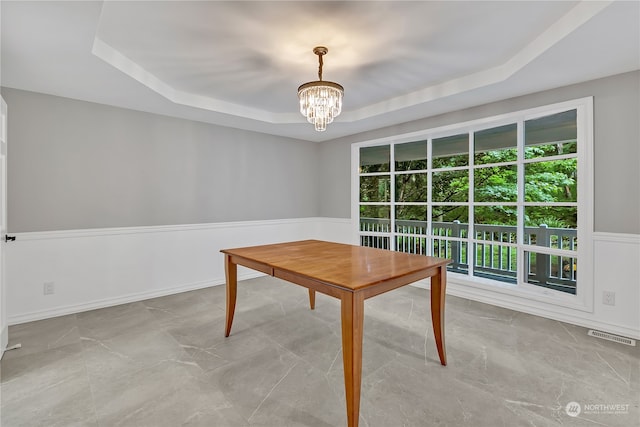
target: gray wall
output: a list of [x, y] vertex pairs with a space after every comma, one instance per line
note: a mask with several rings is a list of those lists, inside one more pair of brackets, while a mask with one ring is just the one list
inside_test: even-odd
[[10, 232], [21, 232], [110, 227], [185, 224], [246, 220], [260, 220], [318, 216], [318, 144], [107, 106], [35, 93], [3, 88], [2, 94], [8, 105], [8, 228]]
[[348, 218], [350, 214], [350, 143], [422, 130], [587, 96], [594, 96], [595, 130], [595, 231], [640, 234], [640, 72], [636, 71], [463, 110], [318, 144], [289, 139], [29, 92], [3, 88], [2, 93], [9, 107], [8, 222], [10, 232], [196, 223], [320, 216]]
[[498, 102], [419, 120], [322, 143], [320, 155], [323, 167], [320, 172], [320, 216], [348, 218], [350, 214], [350, 144], [437, 127], [589, 96], [594, 96], [595, 192], [594, 196], [595, 214], [595, 231], [640, 234], [640, 71], [636, 71]]

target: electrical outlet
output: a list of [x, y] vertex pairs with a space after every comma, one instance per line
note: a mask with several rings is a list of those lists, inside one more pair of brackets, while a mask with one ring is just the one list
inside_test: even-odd
[[616, 306], [615, 305], [615, 292], [609, 291], [603, 291], [602, 297], [602, 301], [604, 305]]
[[55, 286], [54, 282], [45, 282], [43, 286], [43, 294], [46, 295], [51, 295], [55, 293]]

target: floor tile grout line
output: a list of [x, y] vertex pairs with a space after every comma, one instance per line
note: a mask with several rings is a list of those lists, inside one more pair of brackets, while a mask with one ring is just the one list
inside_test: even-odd
[[[91, 398], [93, 413], [95, 418], [96, 426], [99, 427], [101, 426], [97, 411], [97, 407], [95, 397], [95, 393], [94, 388], [89, 371], [87, 364], [86, 354], [86, 350], [84, 344], [80, 338], [81, 353], [84, 367], [84, 369], [86, 378], [88, 385]], [[79, 318], [75, 320], [79, 323]], [[79, 325], [78, 325], [78, 331], [80, 330]]]
[[262, 406], [264, 403], [270, 396], [273, 392], [280, 384], [298, 364], [299, 362], [297, 361], [291, 366], [280, 380], [276, 383], [262, 400], [258, 406], [253, 412], [249, 418], [248, 419], [249, 423], [253, 417]]
[[[550, 361], [543, 357], [538, 357], [538, 354], [543, 355], [547, 353], [540, 353], [536, 350], [531, 357], [525, 358], [529, 363], [533, 362], [535, 366], [528, 366], [527, 372], [536, 372], [540, 369], [545, 369], [545, 377], [553, 377], [556, 372], [562, 374], [562, 384], [560, 389], [557, 388], [558, 382], [553, 383], [556, 393], [552, 393], [551, 398], [556, 400], [546, 400], [540, 397], [540, 400], [533, 400], [539, 395], [534, 395], [530, 398], [526, 397], [516, 399], [507, 394], [508, 389], [504, 389], [496, 394], [494, 392], [501, 390], [494, 388], [500, 384], [500, 378], [494, 383], [494, 378], [490, 377], [492, 383], [483, 388], [483, 395], [488, 396], [493, 396], [499, 400], [509, 399], [513, 402], [537, 402], [545, 413], [537, 414], [550, 422], [556, 423], [569, 420], [565, 414], [564, 406], [565, 402], [561, 400], [564, 399], [576, 398], [571, 394], [576, 393], [572, 387], [576, 387], [588, 389], [593, 386], [594, 381], [580, 375], [580, 370], [573, 371], [574, 364], [570, 361], [576, 360], [574, 356], [586, 355], [585, 351], [596, 351], [602, 353], [597, 355], [601, 360], [599, 361], [609, 364], [609, 372], [604, 366], [603, 369], [607, 375], [607, 384], [615, 385], [616, 389], [629, 393], [621, 384], [617, 385], [621, 376], [628, 379], [631, 387], [631, 391], [634, 395], [638, 393], [638, 378], [630, 377], [626, 375], [632, 361], [637, 360], [638, 352], [633, 353], [628, 351], [621, 352], [611, 346], [600, 345], [600, 342], [594, 343], [584, 341], [580, 334], [581, 329], [577, 329], [572, 327], [568, 330], [563, 332], [558, 326], [565, 327], [564, 323], [559, 325], [553, 323], [549, 323], [546, 319], [529, 318], [528, 315], [519, 315], [512, 313], [511, 320], [503, 319], [504, 313], [501, 312], [496, 314], [495, 310], [490, 307], [483, 311], [484, 306], [473, 307], [473, 313], [466, 312], [464, 301], [461, 305], [455, 298], [451, 308], [448, 307], [448, 314], [452, 308], [454, 313], [462, 314], [456, 317], [458, 327], [456, 330], [457, 338], [449, 342], [454, 343], [462, 349], [473, 350], [480, 344], [484, 344], [487, 349], [495, 349], [493, 347], [489, 347], [491, 342], [495, 342], [504, 343], [507, 347], [503, 352], [503, 356], [507, 356], [511, 357], [519, 352], [527, 351], [537, 344], [539, 333], [536, 328], [530, 326], [541, 327], [543, 332], [545, 327], [549, 327], [553, 330], [554, 325], [564, 337], [564, 332], [570, 333], [575, 333], [574, 339], [567, 336], [567, 343], [561, 342], [558, 338], [546, 342], [564, 353], [557, 354], [566, 354], [572, 359], [564, 361], [554, 358], [554, 364], [549, 365]], [[264, 408], [271, 407], [276, 395], [280, 397], [288, 387], [284, 387], [283, 383], [288, 384], [292, 384], [294, 377], [298, 378], [303, 364], [308, 364], [312, 369], [317, 371], [322, 374], [321, 369], [316, 369], [316, 359], [309, 357], [309, 352], [302, 349], [302, 353], [289, 350], [287, 347], [289, 341], [276, 340], [282, 336], [277, 334], [267, 333], [263, 331], [258, 331], [253, 328], [248, 328], [252, 333], [260, 335], [266, 345], [273, 349], [280, 349], [285, 352], [292, 355], [295, 359], [282, 361], [293, 364], [284, 375], [271, 389], [258, 405], [251, 415], [251, 421], [258, 422], [259, 417], [261, 422], [264, 417], [273, 417], [267, 419], [270, 421], [277, 421], [281, 425], [288, 425], [297, 421], [291, 417], [295, 413], [289, 414], [286, 412], [278, 414], [267, 414]], [[419, 349], [421, 343], [410, 337], [409, 338], [396, 341], [392, 339], [391, 344], [387, 349], [389, 358], [385, 360], [387, 353], [384, 353], [385, 358], [378, 360], [372, 367], [376, 368], [366, 376], [372, 375], [371, 381], [377, 382], [378, 380], [389, 381], [393, 381], [396, 374], [390, 372], [384, 372], [380, 373], [381, 370], [390, 369], [399, 369], [398, 373], [408, 378], [415, 377], [418, 372], [422, 376], [440, 372], [435, 360], [433, 365], [426, 368], [420, 366], [420, 360], [413, 360], [414, 350]], [[455, 381], [449, 384], [453, 388], [474, 389], [478, 386], [474, 382], [477, 376], [473, 374], [467, 375], [461, 375], [472, 371], [462, 371], [468, 364], [466, 362], [467, 356], [477, 355], [473, 360], [479, 363], [484, 361], [490, 363], [489, 367], [492, 369], [498, 369], [499, 367], [496, 363], [496, 359], [492, 356], [492, 352], [490, 352], [488, 359], [483, 359], [483, 355], [473, 351], [466, 355], [462, 352], [452, 351], [451, 354], [458, 357], [458, 363], [452, 363], [442, 375], [437, 375], [432, 378], [443, 377], [441, 378], [450, 377]], [[92, 381], [89, 374], [90, 370], [90, 362], [93, 362], [87, 357], [91, 356], [89, 350], [85, 347], [86, 342], [81, 341], [79, 342], [84, 365], [83, 370], [79, 370], [77, 375], [84, 375], [88, 384], [91, 395], [92, 413], [85, 412], [87, 419], [93, 415], [96, 425], [103, 425], [104, 419], [104, 413], [102, 416], [103, 420], [99, 419], [96, 402], [96, 382]], [[388, 336], [391, 337], [397, 332], [395, 329], [385, 327], [384, 323], [404, 329], [403, 324], [398, 324], [393, 318], [389, 319], [385, 316], [381, 316], [380, 325], [375, 324], [376, 328], [372, 328], [370, 333], [365, 335], [364, 339], [371, 338], [375, 339], [381, 331], [382, 335], [381, 340]], [[252, 409], [249, 407], [242, 409], [242, 405], [238, 406], [233, 400], [228, 400], [231, 409], [237, 417], [235, 423], [229, 423], [228, 425], [241, 426], [246, 426], [251, 424], [247, 418], [248, 412]], [[488, 331], [489, 335], [470, 335], [487, 326], [492, 326], [493, 322], [477, 321], [485, 318], [491, 320], [499, 320], [505, 325], [496, 325], [496, 329]], [[331, 382], [329, 377], [325, 374], [323, 384], [327, 384], [332, 395], [342, 398], [339, 394], [340, 389], [335, 387], [339, 382], [335, 381]], [[371, 420], [371, 427], [375, 426], [376, 422], [380, 423], [375, 411], [367, 414], [361, 418], [361, 422], [366, 426]], [[329, 371], [338, 361], [339, 355], [339, 351], [334, 356], [332, 350], [334, 346], [322, 346], [322, 351], [327, 353], [331, 350], [331, 355], [327, 354], [324, 356], [329, 356], [328, 361], [333, 357], [333, 361]], [[175, 336], [169, 332], [164, 327], [159, 329], [163, 334], [171, 337], [170, 343], [176, 342], [178, 346], [192, 358], [188, 352], [186, 352]], [[466, 408], [469, 416], [475, 417], [477, 412], [472, 405]], [[592, 365], [597, 361], [595, 353], [590, 353], [594, 356], [587, 361]], [[410, 345], [410, 352], [405, 352], [400, 348], [407, 344]], [[524, 412], [521, 407], [515, 411], [517, 412], [516, 416], [522, 416]], [[374, 308], [383, 312], [390, 307], [381, 306]], [[270, 382], [278, 379], [277, 370], [270, 379]], [[512, 344], [509, 343], [516, 343], [515, 353], [510, 351]], [[489, 399], [500, 406], [503, 402], [493, 399]], [[413, 324], [409, 325], [412, 334], [416, 331]], [[251, 404], [255, 405], [260, 396], [256, 396]], [[630, 414], [634, 416], [638, 412], [636, 407]], [[594, 418], [594, 420], [587, 420], [591, 422], [604, 420], [599, 418]], [[426, 334], [428, 339], [430, 323], [427, 326]], [[216, 298], [223, 298], [223, 293], [218, 293]], [[518, 316], [523, 320], [516, 322], [513, 320]], [[496, 332], [500, 332], [501, 336], [507, 335], [501, 340]], [[56, 338], [57, 334], [50, 334], [52, 340]], [[201, 375], [206, 375], [214, 370], [208, 370]], [[316, 416], [323, 417], [323, 413], [319, 415], [311, 413], [312, 416]], [[617, 426], [621, 424], [612, 421], [612, 425]], [[613, 383], [615, 375], [617, 373], [618, 379]], [[475, 425], [485, 427], [487, 426], [483, 423]], [[51, 331], [51, 327], [47, 327], [44, 331]], [[421, 300], [416, 301], [416, 308], [417, 308]], [[100, 398], [99, 387], [97, 388], [98, 398]], [[293, 314], [287, 308], [288, 316]], [[389, 387], [389, 383], [385, 383], [388, 385], [381, 384], [381, 386]], [[330, 379], [338, 380], [337, 375]], [[288, 365], [282, 363], [281, 369]], [[377, 325], [382, 327], [385, 329], [377, 329]], [[313, 342], [313, 338], [309, 338], [308, 342]], [[320, 366], [326, 366], [324, 360]], [[363, 401], [367, 400], [367, 396], [363, 396]], [[507, 408], [512, 414], [514, 413], [512, 409]], [[607, 396], [607, 394], [599, 394], [598, 396]], [[218, 388], [217, 382], [212, 384]], [[291, 347], [297, 350], [301, 347]], [[568, 391], [564, 393], [565, 385]], [[326, 322], [324, 317], [319, 319]], [[257, 353], [260, 350], [256, 350], [252, 355]], [[276, 330], [273, 329], [266, 332], [272, 332]], [[515, 342], [509, 339], [516, 338]], [[171, 348], [172, 343], [166, 347]], [[612, 366], [616, 368], [611, 372]], [[577, 346], [574, 341], [579, 341]], [[499, 352], [499, 347], [494, 350]], [[113, 347], [119, 350], [121, 347]], [[281, 353], [281, 356], [285, 356], [285, 353]], [[189, 371], [195, 373], [195, 369]], [[552, 407], [548, 406], [551, 401]], [[289, 284], [283, 286], [291, 287]], [[394, 409], [390, 408], [387, 410], [391, 411]], [[389, 368], [393, 363], [394, 367]], [[415, 353], [419, 355], [419, 350]], [[294, 370], [297, 365], [298, 370]], [[567, 372], [567, 367], [571, 368]], [[379, 361], [383, 364], [378, 365]], [[519, 366], [514, 365], [515, 369]], [[300, 329], [304, 332], [306, 329]], [[201, 374], [195, 374], [196, 377]], [[466, 403], [468, 400], [462, 400]], [[43, 422], [48, 420], [42, 419]], [[217, 424], [220, 425], [226, 425], [228, 424]], [[416, 336], [420, 336], [419, 332]], [[522, 354], [523, 358], [526, 354]], [[460, 400], [456, 403], [460, 404]], [[474, 422], [474, 418], [470, 419]], [[286, 356], [285, 359], [290, 359]], [[326, 421], [326, 418], [321, 419]], [[624, 418], [619, 419], [624, 421]], [[286, 377], [288, 379], [285, 383]], [[296, 301], [300, 300], [299, 297]], [[317, 346], [312, 348], [318, 348]], [[474, 337], [471, 339], [467, 338]], [[415, 372], [415, 374], [410, 373]]]

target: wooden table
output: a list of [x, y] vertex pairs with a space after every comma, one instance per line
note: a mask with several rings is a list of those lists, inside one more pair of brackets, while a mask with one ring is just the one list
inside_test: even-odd
[[358, 427], [359, 416], [362, 356], [364, 300], [431, 276], [431, 311], [435, 340], [441, 364], [446, 366], [446, 357], [444, 341], [444, 319], [446, 276], [446, 266], [451, 260], [378, 249], [312, 240], [221, 250], [225, 255], [226, 291], [226, 314], [225, 337], [230, 335], [235, 309], [237, 290], [237, 265], [241, 265], [308, 288], [311, 310], [315, 307], [315, 291], [341, 299], [342, 341], [348, 427]]

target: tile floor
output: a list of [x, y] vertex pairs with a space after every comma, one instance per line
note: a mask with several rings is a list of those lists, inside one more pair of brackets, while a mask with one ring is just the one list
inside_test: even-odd
[[[241, 282], [232, 336], [223, 338], [225, 287], [217, 287], [10, 327], [10, 344], [21, 343], [23, 348], [7, 352], [0, 365], [0, 426], [226, 426], [341, 426], [346, 425], [338, 301], [318, 294], [315, 311], [309, 310], [306, 289], [268, 277]], [[361, 427], [427, 426], [450, 427], [640, 426], [640, 349], [588, 337], [586, 329], [454, 297], [447, 297], [446, 338], [449, 366], [439, 365], [430, 324], [428, 291], [410, 286], [366, 301], [361, 412]], [[582, 412], [571, 418], [564, 409], [570, 401], [580, 403]], [[600, 405], [618, 405], [618, 413]]]

